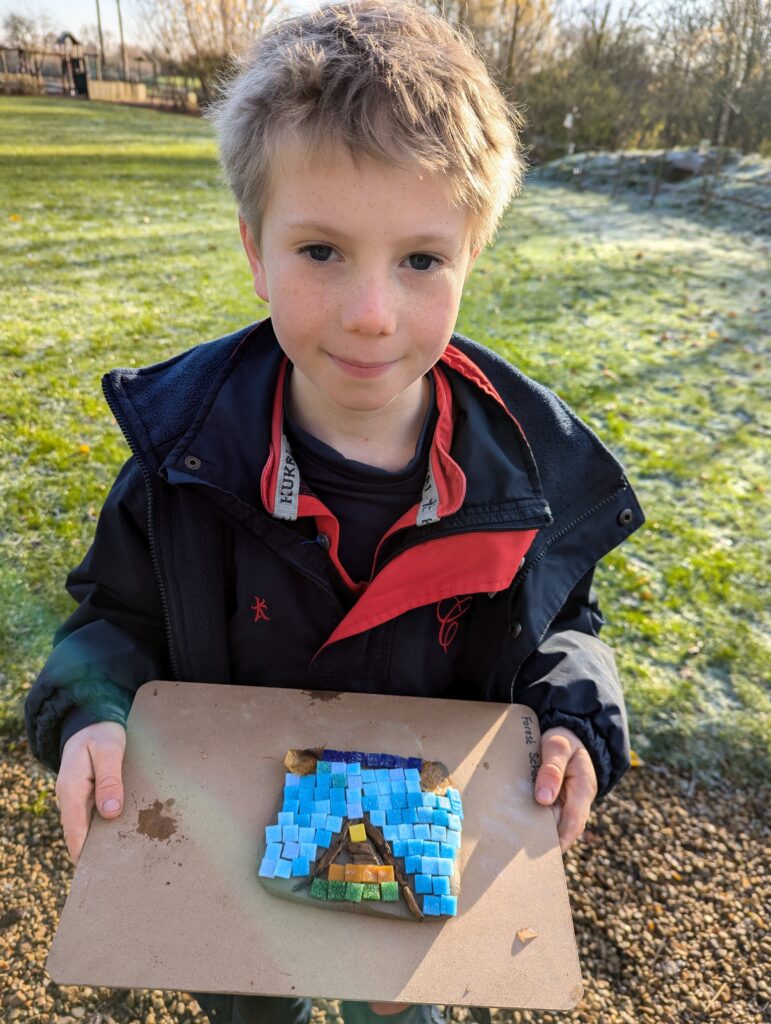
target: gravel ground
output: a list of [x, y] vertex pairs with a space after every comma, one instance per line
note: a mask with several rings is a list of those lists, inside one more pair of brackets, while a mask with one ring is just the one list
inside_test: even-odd
[[[598, 1024], [687, 1024], [704, 1021], [756, 1024], [771, 1020], [771, 988], [768, 966], [771, 961], [771, 857], [766, 794], [687, 779], [666, 770], [643, 766], [633, 770], [598, 810], [585, 837], [566, 857], [566, 868], [585, 984], [584, 1000], [572, 1014], [554, 1014], [494, 1009], [492, 1019], [499, 1024], [569, 1020]], [[24, 741], [0, 740], [0, 1017], [10, 1024], [76, 1024], [206, 1024], [208, 1019], [188, 993], [56, 986], [47, 976], [43, 964], [72, 873], [53, 804], [51, 776], [31, 758]], [[316, 1024], [339, 1024], [336, 1004], [317, 1001], [314, 1010]], [[466, 1009], [447, 1010], [448, 1020], [471, 1020]]]

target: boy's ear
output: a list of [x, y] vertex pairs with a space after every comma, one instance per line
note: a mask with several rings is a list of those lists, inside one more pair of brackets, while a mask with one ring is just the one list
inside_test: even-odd
[[241, 239], [253, 277], [254, 292], [265, 302], [269, 302], [266, 272], [253, 232], [240, 213], [238, 217]]

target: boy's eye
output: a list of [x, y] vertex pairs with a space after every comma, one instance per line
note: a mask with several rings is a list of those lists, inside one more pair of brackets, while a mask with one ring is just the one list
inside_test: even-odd
[[412, 269], [420, 271], [426, 271], [432, 269], [432, 264], [440, 262], [437, 259], [429, 254], [423, 253], [417, 253], [409, 256], [409, 263]]
[[324, 262], [328, 260], [332, 254], [333, 251], [331, 247], [332, 246], [321, 244], [305, 246], [301, 251], [309, 256], [313, 260], [319, 262]]

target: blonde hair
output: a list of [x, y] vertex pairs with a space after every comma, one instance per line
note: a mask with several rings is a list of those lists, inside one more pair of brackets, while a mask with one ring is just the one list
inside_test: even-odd
[[345, 145], [353, 157], [366, 156], [400, 167], [416, 166], [422, 171], [445, 176], [452, 201], [473, 211], [472, 246], [488, 245], [512, 196], [519, 190], [523, 172], [518, 115], [510, 109], [475, 50], [472, 39], [410, 0], [345, 0], [282, 21], [266, 32], [240, 62], [239, 71], [207, 114], [218, 135], [222, 168], [242, 214], [258, 239], [269, 186], [272, 159], [283, 137], [297, 137], [309, 151], [336, 143]]

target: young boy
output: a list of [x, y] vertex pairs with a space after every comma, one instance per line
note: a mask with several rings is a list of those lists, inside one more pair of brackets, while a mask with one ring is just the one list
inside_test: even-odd
[[[105, 378], [105, 396], [133, 452], [105, 502], [93, 546], [67, 583], [79, 606], [57, 634], [55, 648], [27, 700], [27, 729], [34, 752], [55, 771], [64, 834], [77, 861], [94, 807], [108, 819], [122, 811], [123, 724], [138, 686], [155, 678], [520, 702], [537, 712], [543, 736], [535, 799], [562, 809], [558, 828], [564, 849], [582, 832], [594, 795], [606, 793], [628, 766], [623, 700], [610, 651], [597, 637], [603, 619], [590, 589], [595, 563], [643, 522], [620, 465], [559, 399], [482, 347], [452, 333], [464, 283], [521, 181], [516, 125], [471, 45], [439, 18], [400, 0], [366, 0], [329, 6], [284, 22], [261, 39], [212, 116], [219, 133], [223, 166], [239, 206], [240, 231], [257, 294], [270, 305], [271, 318], [146, 370], [116, 371]], [[234, 1020], [305, 1020], [309, 1004], [239, 998], [224, 1007]], [[346, 1006], [346, 1022], [370, 1019], [367, 1008]], [[393, 1020], [427, 1019], [425, 1008], [412, 1008]]]

